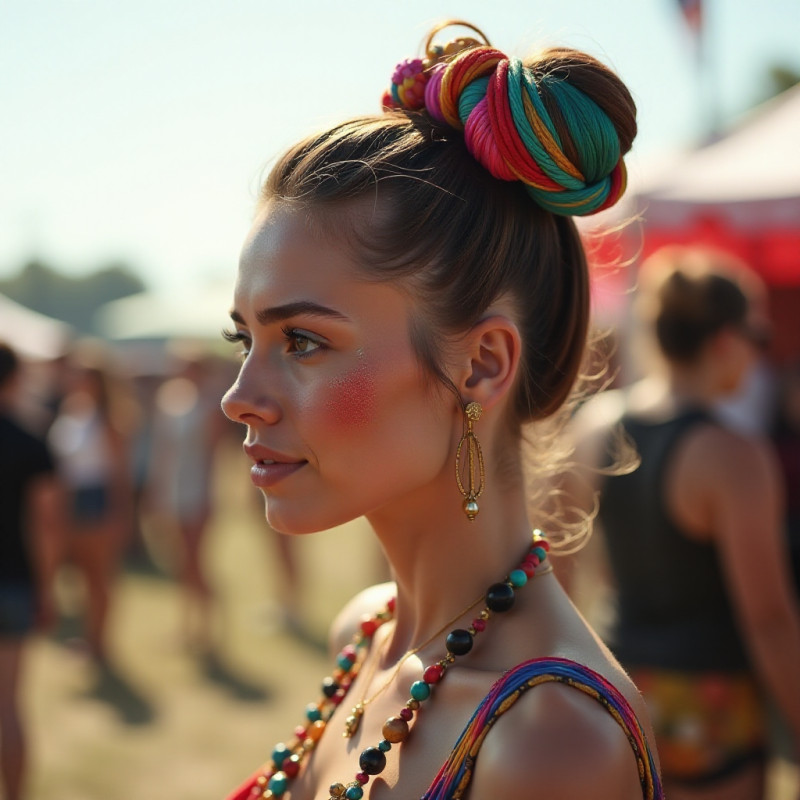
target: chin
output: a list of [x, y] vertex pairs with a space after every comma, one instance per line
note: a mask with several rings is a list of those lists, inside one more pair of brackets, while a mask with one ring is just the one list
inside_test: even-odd
[[265, 517], [268, 524], [274, 531], [286, 535], [306, 535], [328, 530], [351, 521], [359, 517], [360, 513], [349, 514], [341, 512], [337, 513], [318, 507], [314, 507], [314, 503], [302, 504], [299, 508], [296, 502], [289, 503], [273, 498], [265, 497]]

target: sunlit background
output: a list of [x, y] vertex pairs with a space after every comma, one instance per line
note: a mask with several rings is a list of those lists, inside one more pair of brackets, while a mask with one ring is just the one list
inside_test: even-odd
[[795, 0], [710, 0], [705, 4], [700, 64], [697, 41], [676, 0], [543, 0], [535, 3], [411, 0], [399, 4], [373, 1], [169, 0], [33, 0], [0, 3], [0, 276], [12, 275], [33, 257], [71, 274], [82, 274], [110, 262], [125, 262], [152, 288], [169, 290], [232, 276], [262, 170], [289, 143], [310, 130], [344, 116], [374, 112], [396, 61], [418, 53], [430, 24], [448, 17], [464, 18], [482, 27], [495, 46], [520, 56], [538, 44], [565, 43], [591, 51], [616, 69], [629, 85], [638, 104], [640, 132], [631, 166], [635, 178], [636, 164], [691, 145], [777, 91], [776, 73], [800, 73], [800, 4]]

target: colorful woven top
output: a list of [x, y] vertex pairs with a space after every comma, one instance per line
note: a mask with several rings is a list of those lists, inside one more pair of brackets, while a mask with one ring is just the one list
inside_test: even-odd
[[596, 700], [608, 711], [625, 732], [637, 762], [644, 800], [663, 800], [663, 791], [655, 764], [642, 729], [631, 707], [618, 690], [603, 677], [589, 668], [569, 660], [557, 658], [542, 658], [525, 662], [506, 673], [494, 685], [473, 714], [446, 762], [421, 800], [459, 800], [467, 790], [481, 745], [495, 721], [504, 713], [529, 689], [547, 682], [559, 682], [579, 690]]

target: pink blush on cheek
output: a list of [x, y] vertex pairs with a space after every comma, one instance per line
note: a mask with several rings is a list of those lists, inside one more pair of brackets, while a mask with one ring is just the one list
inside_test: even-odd
[[376, 394], [374, 377], [366, 364], [361, 363], [354, 369], [335, 379], [330, 382], [326, 408], [330, 420], [340, 426], [359, 426], [368, 423], [373, 417], [375, 408]]

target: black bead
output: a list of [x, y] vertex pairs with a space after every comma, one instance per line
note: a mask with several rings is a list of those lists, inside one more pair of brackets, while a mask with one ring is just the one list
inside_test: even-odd
[[322, 691], [325, 697], [331, 698], [335, 695], [339, 688], [339, 684], [331, 677], [326, 677], [322, 683]]
[[376, 747], [369, 747], [362, 752], [359, 758], [359, 765], [361, 770], [368, 775], [376, 775], [383, 771], [386, 765], [386, 757], [384, 753]]
[[505, 583], [496, 583], [489, 587], [486, 594], [486, 605], [492, 612], [504, 612], [511, 609], [515, 601], [515, 593], [513, 588]]
[[457, 656], [464, 655], [472, 649], [473, 643], [473, 637], [467, 630], [461, 629], [455, 629], [446, 637], [446, 648], [449, 653]]

